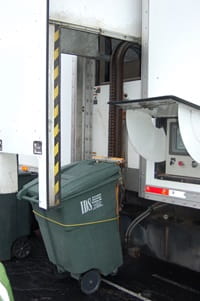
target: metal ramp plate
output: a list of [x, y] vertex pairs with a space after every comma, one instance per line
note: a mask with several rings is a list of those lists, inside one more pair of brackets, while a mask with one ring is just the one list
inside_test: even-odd
[[200, 164], [200, 135], [198, 131], [200, 127], [200, 106], [193, 103], [172, 95], [167, 95], [165, 96], [155, 97], [142, 99], [123, 101], [109, 102], [110, 105], [116, 105], [125, 110], [131, 110], [134, 112], [128, 113], [126, 121], [127, 123], [128, 133], [132, 142], [139, 154], [143, 156], [146, 160], [151, 160], [155, 162], [159, 162], [163, 161], [165, 156], [164, 152], [165, 146], [165, 137], [164, 130], [161, 134], [162, 129], [158, 129], [151, 121], [152, 118], [178, 118], [179, 126], [182, 139], [190, 156]]

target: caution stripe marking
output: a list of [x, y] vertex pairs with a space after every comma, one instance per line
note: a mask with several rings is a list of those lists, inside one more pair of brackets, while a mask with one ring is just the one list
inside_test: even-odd
[[54, 39], [54, 187], [55, 201], [55, 205], [58, 205], [60, 202], [60, 168], [61, 170], [60, 161], [60, 31], [59, 26], [55, 26]]

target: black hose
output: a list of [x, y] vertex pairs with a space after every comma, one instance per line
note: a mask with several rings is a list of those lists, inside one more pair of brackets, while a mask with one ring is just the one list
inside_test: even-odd
[[137, 225], [146, 218], [153, 212], [168, 205], [169, 204], [161, 203], [156, 203], [152, 205], [146, 210], [141, 214], [134, 219], [128, 227], [126, 232], [125, 235], [125, 242], [128, 246], [132, 232]]

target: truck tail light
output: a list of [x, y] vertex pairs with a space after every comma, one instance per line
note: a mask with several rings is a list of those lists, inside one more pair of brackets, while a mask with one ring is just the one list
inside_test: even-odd
[[145, 188], [145, 192], [150, 193], [158, 194], [163, 195], [164, 195], [168, 196], [169, 194], [169, 189], [157, 187], [151, 186], [146, 186]]

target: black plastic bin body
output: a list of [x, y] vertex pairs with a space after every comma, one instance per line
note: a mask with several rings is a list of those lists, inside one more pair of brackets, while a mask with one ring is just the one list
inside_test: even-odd
[[[31, 229], [31, 224], [32, 216], [30, 204], [25, 201], [17, 199], [16, 193], [10, 193], [8, 194], [0, 194], [0, 229], [1, 227], [0, 236], [0, 261], [9, 260], [12, 256], [12, 245], [18, 238], [23, 237], [30, 235]], [[30, 173], [20, 173], [18, 177], [18, 184], [20, 190], [24, 184], [32, 180], [37, 175]]]
[[80, 275], [92, 269], [98, 270], [100, 274], [107, 275], [115, 271], [122, 263], [122, 258], [121, 245], [118, 224], [118, 219], [116, 195], [116, 186], [120, 176], [119, 167], [112, 163], [97, 163], [93, 160], [87, 160], [71, 164], [63, 168], [61, 175], [61, 204], [48, 210], [44, 210], [38, 207], [38, 201], [33, 200], [38, 194], [38, 181], [33, 181], [25, 186], [18, 195], [19, 198], [32, 200], [31, 203], [43, 237], [45, 245], [50, 261], [56, 265], [59, 272], [68, 271], [74, 277], [79, 279]]

